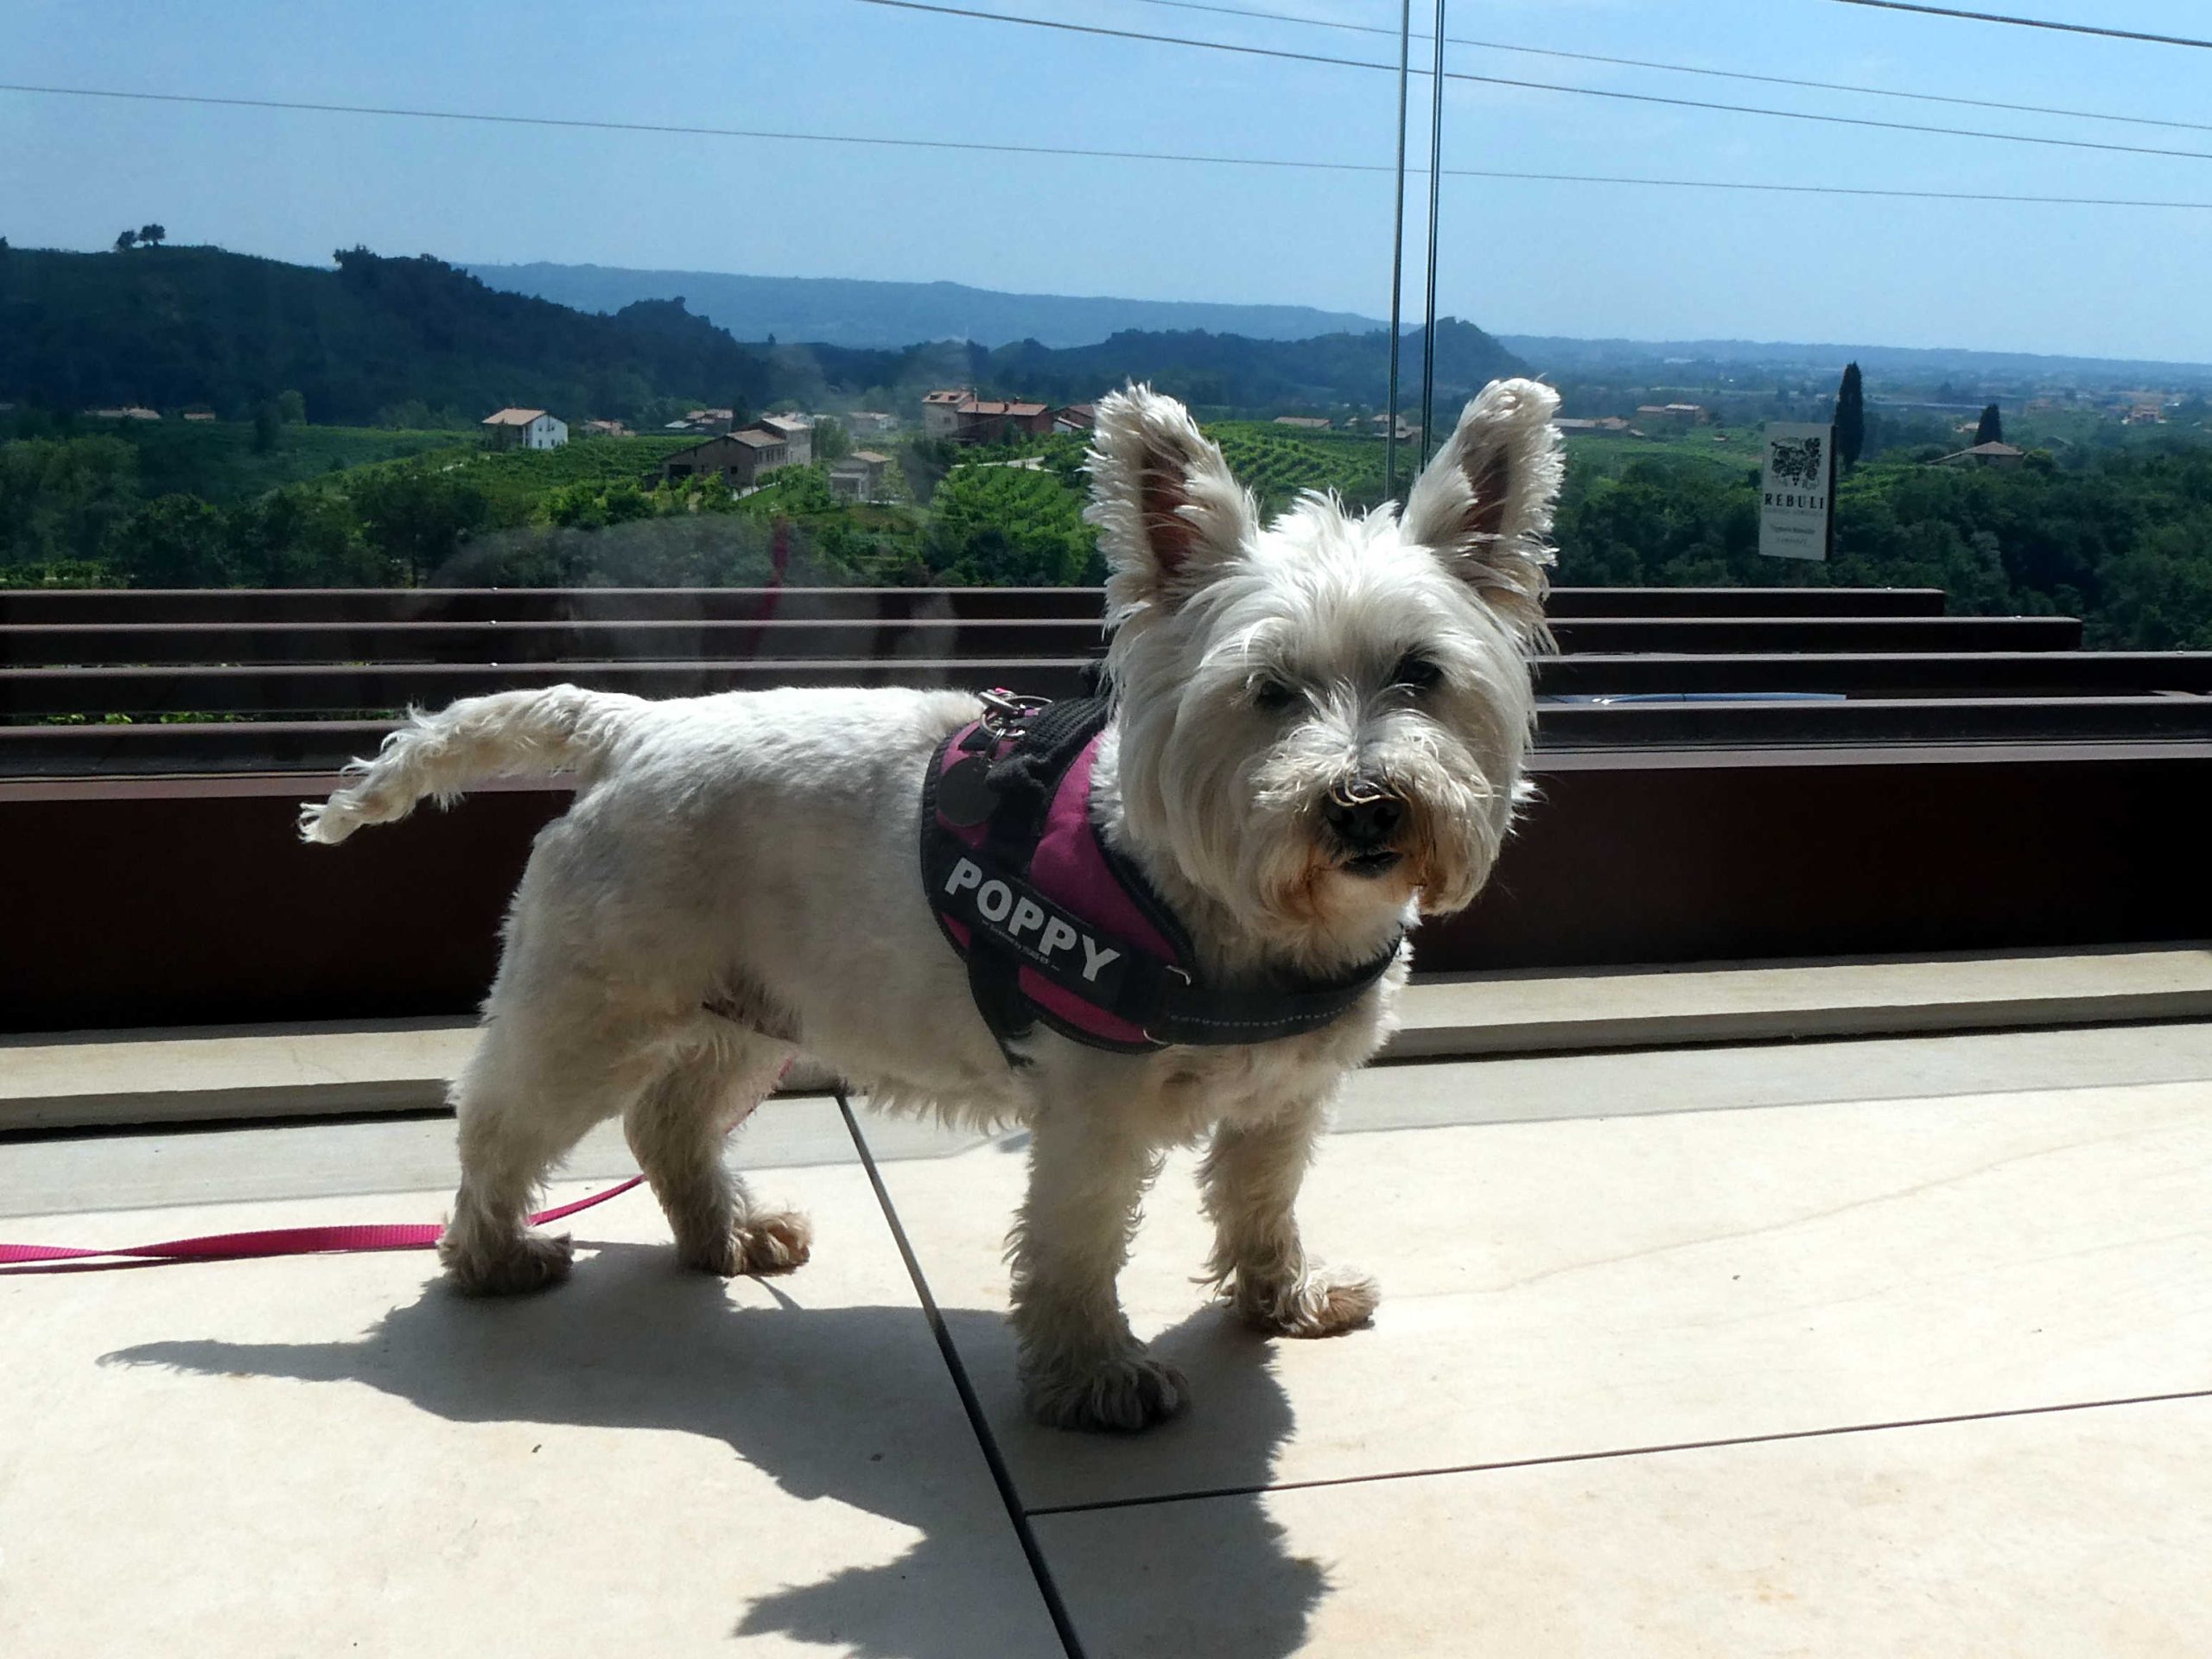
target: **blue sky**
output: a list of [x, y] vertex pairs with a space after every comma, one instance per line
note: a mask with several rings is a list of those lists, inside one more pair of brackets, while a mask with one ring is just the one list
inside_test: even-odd
[[[1380, 315], [1389, 304], [1389, 176], [527, 128], [0, 93], [0, 232], [19, 245], [105, 246], [122, 226], [159, 219], [173, 238], [314, 262], [340, 244], [484, 262], [537, 259], [792, 275], [951, 280], [1020, 290], [1305, 303]], [[1388, 162], [1395, 142], [1392, 76], [888, 10], [852, 0], [543, 0], [532, 5], [10, 0], [1, 79], [14, 82], [792, 130]], [[1901, 201], [1446, 177], [1440, 306], [1502, 333], [1828, 340], [2212, 360], [2212, 212]], [[2212, 54], [1892, 14], [1815, 0], [1458, 0], [1446, 33], [1510, 43], [2212, 124]], [[1459, 83], [1447, 92], [1446, 167], [2212, 201], [2212, 163], [1821, 125]], [[2212, 130], [2122, 125], [1804, 91], [1453, 47], [1448, 67], [1527, 79], [2208, 152]], [[980, 9], [1383, 60], [1389, 39], [1168, 9], [1139, 0], [966, 0]], [[2014, 10], [2183, 35], [2212, 33], [2205, 6], [2183, 0], [2019, 0]], [[1391, 0], [1224, 0], [1304, 16], [1395, 25]], [[1414, 181], [1408, 296], [1418, 310], [1421, 181]]]

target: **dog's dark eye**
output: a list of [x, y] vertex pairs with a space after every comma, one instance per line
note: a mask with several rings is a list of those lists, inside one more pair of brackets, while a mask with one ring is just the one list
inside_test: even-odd
[[1390, 683], [1393, 688], [1405, 688], [1419, 693], [1435, 688], [1442, 677], [1441, 670], [1433, 660], [1419, 653], [1408, 653], [1397, 663], [1391, 672]]
[[1293, 685], [1270, 674], [1258, 678], [1251, 683], [1249, 694], [1254, 706], [1262, 711], [1274, 713], [1287, 709], [1297, 701], [1300, 694]]

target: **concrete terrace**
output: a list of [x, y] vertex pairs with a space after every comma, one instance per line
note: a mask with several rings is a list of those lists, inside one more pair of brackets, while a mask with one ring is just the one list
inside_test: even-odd
[[[0, 1277], [0, 1655], [836, 1654], [925, 1659], [1129, 1656], [2177, 1655], [2212, 1651], [2212, 951], [2167, 950], [1504, 979], [1423, 985], [1395, 1059], [1357, 1077], [1301, 1207], [1313, 1246], [1377, 1273], [1386, 1298], [1372, 1329], [1319, 1344], [1259, 1340], [1205, 1305], [1191, 1280], [1205, 1252], [1186, 1156], [1170, 1161], [1122, 1284], [1134, 1319], [1192, 1378], [1189, 1414], [1139, 1440], [1081, 1439], [1030, 1427], [1016, 1408], [1000, 1249], [1024, 1172], [1020, 1136], [982, 1141], [842, 1111], [826, 1093], [779, 1097], [741, 1133], [734, 1160], [816, 1221], [815, 1260], [791, 1278], [723, 1284], [677, 1269], [656, 1205], [642, 1191], [575, 1217], [578, 1269], [555, 1294], [492, 1305], [448, 1296], [423, 1252]], [[0, 1065], [0, 1238], [101, 1245], [298, 1223], [436, 1219], [454, 1176], [450, 1122], [424, 1112], [466, 1035], [421, 1022], [361, 1029], [10, 1039]], [[611, 1128], [579, 1149], [556, 1202], [632, 1170]]]

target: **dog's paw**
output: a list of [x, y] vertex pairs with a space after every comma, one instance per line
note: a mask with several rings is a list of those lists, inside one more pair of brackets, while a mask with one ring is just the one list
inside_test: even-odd
[[1298, 1338], [1319, 1338], [1339, 1334], [1369, 1324], [1380, 1301], [1379, 1287], [1372, 1278], [1349, 1268], [1326, 1268], [1312, 1273], [1300, 1280], [1271, 1284], [1254, 1283], [1239, 1277], [1228, 1298], [1240, 1318], [1261, 1331]]
[[741, 1245], [744, 1272], [759, 1277], [791, 1272], [810, 1261], [811, 1246], [811, 1224], [803, 1214], [787, 1211], [755, 1213], [734, 1235]]
[[568, 1278], [573, 1262], [574, 1246], [569, 1236], [524, 1232], [492, 1249], [460, 1244], [449, 1235], [439, 1243], [439, 1255], [454, 1288], [465, 1294], [481, 1296], [522, 1294], [548, 1288]]
[[727, 1278], [741, 1275], [770, 1276], [791, 1272], [806, 1262], [810, 1256], [811, 1227], [805, 1217], [795, 1211], [757, 1211], [702, 1246], [679, 1246], [679, 1255], [686, 1265]]
[[1038, 1370], [1025, 1376], [1025, 1404], [1031, 1416], [1042, 1424], [1058, 1428], [1127, 1433], [1140, 1431], [1181, 1413], [1189, 1402], [1189, 1387], [1175, 1367], [1139, 1351], [1084, 1368], [1058, 1368]]

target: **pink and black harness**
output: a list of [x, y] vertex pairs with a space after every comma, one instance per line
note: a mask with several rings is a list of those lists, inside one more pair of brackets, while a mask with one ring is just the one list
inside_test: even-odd
[[1399, 944], [1341, 977], [1323, 981], [1284, 976], [1234, 988], [1207, 982], [1186, 932], [1139, 870], [1101, 837], [1090, 811], [1092, 767], [1110, 709], [1104, 696], [1052, 702], [989, 693], [984, 716], [948, 736], [926, 767], [920, 817], [920, 859], [926, 894], [944, 933], [966, 961], [976, 1007], [1004, 1049], [1039, 1021], [1081, 1044], [1135, 1053], [1173, 1045], [1231, 1045], [1269, 1041], [1319, 1029], [1347, 1012], [1389, 969]]

